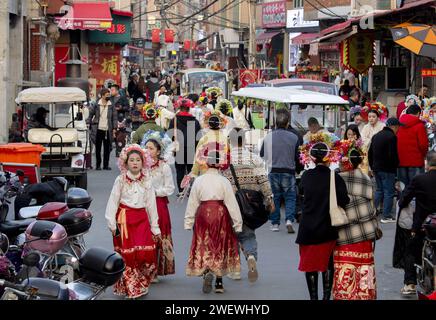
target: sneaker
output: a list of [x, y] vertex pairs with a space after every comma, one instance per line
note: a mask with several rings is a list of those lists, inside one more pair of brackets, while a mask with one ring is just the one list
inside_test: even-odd
[[253, 283], [254, 282], [258, 279], [258, 276], [257, 265], [255, 257], [253, 255], [249, 255], [248, 259], [247, 257], [248, 273], [248, 278], [249, 282]]
[[224, 293], [224, 289], [222, 279], [218, 280], [217, 280], [215, 284], [215, 293]]
[[241, 280], [241, 273], [239, 272], [230, 272], [232, 273], [228, 273], [227, 276], [229, 278], [233, 280]]
[[401, 294], [407, 296], [412, 295], [416, 295], [416, 285], [412, 284], [408, 284], [410, 285], [404, 285], [404, 286], [401, 290]]
[[382, 218], [380, 221], [380, 222], [385, 224], [386, 223], [395, 223], [396, 221], [397, 220], [391, 217], [387, 217], [389, 218]]
[[213, 274], [210, 272], [208, 272], [204, 274], [203, 279], [203, 293], [210, 293], [212, 290]]
[[278, 232], [280, 231], [279, 226], [278, 224], [272, 224], [270, 228], [270, 230], [274, 232]]
[[286, 225], [288, 233], [295, 233], [292, 222], [289, 220], [287, 220]]

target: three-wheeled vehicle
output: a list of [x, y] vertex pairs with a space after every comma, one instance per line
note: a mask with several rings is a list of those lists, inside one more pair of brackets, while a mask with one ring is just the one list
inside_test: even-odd
[[218, 87], [222, 89], [225, 98], [228, 99], [229, 94], [228, 85], [228, 81], [229, 81], [227, 73], [204, 68], [193, 68], [191, 69], [181, 70], [179, 75], [175, 75], [180, 77], [180, 91], [181, 95], [186, 95], [190, 93], [200, 93], [204, 87]]
[[[16, 99], [16, 103], [22, 106], [22, 128], [21, 128], [27, 142], [43, 145], [47, 150], [41, 154], [41, 161], [40, 174], [42, 179], [47, 179], [60, 176], [64, 177], [72, 184], [83, 189], [87, 189], [87, 172], [84, 154], [90, 153], [89, 132], [85, 122], [87, 114], [87, 110], [82, 104], [87, 101], [86, 92], [76, 87], [44, 87], [40, 88], [32, 88], [21, 91]], [[39, 107], [44, 107], [48, 112], [48, 124], [51, 128], [39, 127], [29, 128], [28, 124], [32, 121], [32, 116]]]

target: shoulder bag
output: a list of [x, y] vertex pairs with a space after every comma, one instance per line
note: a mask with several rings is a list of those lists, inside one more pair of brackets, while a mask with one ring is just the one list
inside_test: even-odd
[[229, 166], [237, 189], [235, 195], [240, 209], [244, 224], [251, 229], [254, 230], [258, 228], [267, 222], [269, 218], [269, 213], [266, 209], [264, 203], [264, 197], [262, 193], [258, 191], [245, 189], [241, 189], [233, 164]]
[[349, 222], [344, 209], [338, 206], [337, 201], [336, 195], [335, 178], [335, 172], [334, 170], [330, 170], [330, 193], [329, 206], [329, 210], [331, 221], [332, 226], [336, 227], [348, 224]]

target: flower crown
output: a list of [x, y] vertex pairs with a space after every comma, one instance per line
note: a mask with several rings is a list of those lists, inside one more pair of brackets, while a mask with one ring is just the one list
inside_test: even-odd
[[211, 142], [204, 145], [197, 151], [196, 155], [196, 159], [197, 163], [201, 166], [208, 166], [210, 160], [215, 160], [209, 155], [212, 153], [218, 153], [218, 164], [213, 166], [223, 171], [228, 169], [230, 166], [230, 150], [228, 145], [214, 141], [216, 142]]
[[412, 106], [410, 105], [416, 104], [420, 106], [421, 104], [421, 102], [418, 96], [412, 94], [412, 95], [407, 96], [405, 100], [405, 103], [407, 107]]
[[366, 102], [364, 107], [362, 109], [361, 115], [365, 122], [368, 122], [368, 115], [370, 111], [375, 111], [379, 114], [379, 119], [384, 122], [387, 120], [388, 115], [388, 111], [385, 105], [384, 105], [380, 102], [375, 102], [369, 103], [371, 102]]
[[166, 134], [167, 133], [152, 130], [148, 130], [144, 135], [141, 143], [141, 147], [144, 148], [149, 140], [155, 140], [160, 145], [161, 149], [161, 158], [170, 164], [173, 163], [174, 159], [173, 153], [174, 149], [174, 144], [170, 137]]
[[174, 103], [175, 108], [179, 108], [184, 107], [191, 108], [195, 107], [195, 105], [193, 101], [187, 98], [181, 97]]
[[[219, 111], [224, 114], [227, 115], [231, 114], [233, 111], [233, 107], [230, 101], [226, 99], [221, 99], [217, 104], [215, 108], [215, 110]], [[226, 113], [223, 112], [223, 110], [226, 110]]]
[[[351, 158], [356, 157], [363, 158], [365, 155], [362, 148], [363, 144], [363, 140], [359, 139], [355, 141], [351, 140], [343, 140], [336, 142], [336, 146], [341, 158], [341, 163], [345, 171], [350, 171], [354, 170], [353, 163], [352, 165]], [[359, 156], [351, 156], [351, 151], [357, 151], [359, 154]]]
[[[156, 107], [154, 103], [149, 103], [145, 105], [144, 106], [142, 110], [142, 115], [145, 120], [152, 120], [158, 118], [160, 115], [160, 110], [157, 108]], [[149, 112], [148, 111], [150, 110], [154, 110], [154, 112]], [[149, 113], [151, 114], [151, 116], [150, 117]]]
[[213, 94], [211, 93], [215, 93], [217, 97], [222, 96], [223, 94], [223, 90], [221, 88], [217, 87], [211, 87], [207, 89], [206, 88], [206, 92], [209, 97]]
[[339, 162], [340, 158], [340, 154], [337, 149], [337, 145], [336, 142], [340, 140], [333, 134], [324, 132], [318, 132], [320, 133], [312, 134], [310, 140], [306, 143], [299, 147], [300, 153], [300, 162], [304, 165], [308, 165], [314, 162], [312, 157], [310, 154], [312, 150], [313, 146], [319, 143], [323, 143], [326, 147], [327, 154], [322, 161], [327, 162]]
[[220, 122], [220, 129], [221, 129], [225, 128], [228, 122], [227, 118], [219, 111], [217, 110], [213, 110], [215, 111], [206, 111], [204, 114], [203, 123], [205, 128], [210, 128], [209, 121], [212, 116], [215, 116], [219, 118]]
[[126, 162], [127, 162], [128, 158], [128, 154], [132, 151], [139, 151], [142, 157], [143, 169], [150, 169], [153, 164], [153, 160], [150, 155], [149, 152], [143, 149], [137, 144], [131, 144], [123, 148], [119, 156], [118, 162], [118, 166], [120, 170], [123, 174], [127, 172], [128, 170]]

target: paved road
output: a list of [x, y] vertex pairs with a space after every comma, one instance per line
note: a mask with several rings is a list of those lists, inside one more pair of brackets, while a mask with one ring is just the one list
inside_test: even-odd
[[[153, 284], [148, 295], [144, 299], [167, 299], [171, 300], [186, 299], [198, 300], [203, 299], [298, 299], [309, 299], [304, 276], [297, 268], [299, 256], [298, 247], [295, 243], [296, 234], [288, 235], [283, 224], [280, 232], [276, 233], [269, 232], [269, 225], [265, 225], [257, 231], [257, 235], [259, 246], [259, 259], [258, 263], [259, 275], [258, 281], [253, 284], [249, 283], [246, 274], [246, 262], [242, 261], [242, 280], [238, 281], [224, 278], [225, 294], [212, 294], [206, 295], [201, 292], [202, 282], [200, 278], [186, 277], [184, 271], [190, 245], [192, 233], [183, 229], [183, 220], [186, 203], [178, 203], [173, 195], [170, 199], [170, 210], [172, 222], [172, 228], [176, 257], [176, 275], [165, 277], [159, 284]], [[115, 159], [111, 160], [112, 171], [89, 171], [88, 176], [89, 192], [94, 199], [91, 208], [94, 214], [93, 224], [90, 232], [86, 237], [88, 247], [96, 246], [108, 248], [112, 248], [111, 236], [106, 226], [104, 215], [106, 204], [114, 181], [119, 172], [115, 164]], [[384, 233], [383, 239], [377, 242], [376, 251], [377, 292], [378, 299], [387, 300], [401, 299], [399, 291], [402, 286], [403, 273], [399, 270], [392, 268], [391, 263], [395, 229], [395, 224], [381, 225]], [[103, 299], [120, 299], [109, 290], [104, 294]], [[319, 291], [321, 296], [322, 289], [321, 282]]]

